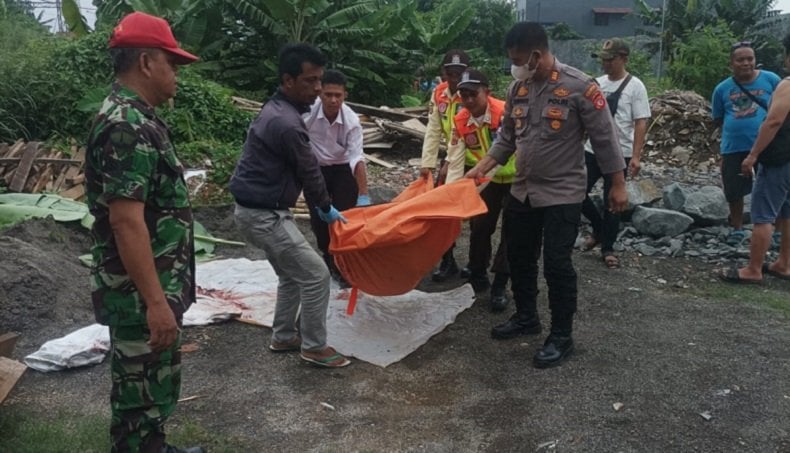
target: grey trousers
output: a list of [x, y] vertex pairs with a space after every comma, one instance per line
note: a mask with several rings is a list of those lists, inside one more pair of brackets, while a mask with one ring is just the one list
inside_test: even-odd
[[[320, 351], [326, 347], [326, 320], [329, 296], [330, 280], [329, 271], [323, 259], [308, 243], [294, 222], [292, 214], [287, 210], [273, 210], [251, 209], [236, 205], [235, 212], [236, 223], [246, 240], [255, 246], [264, 250], [268, 259], [279, 278], [277, 297], [273, 323], [273, 340], [279, 342], [289, 341], [297, 334], [301, 335], [303, 351]], [[297, 318], [300, 324], [297, 329]]]

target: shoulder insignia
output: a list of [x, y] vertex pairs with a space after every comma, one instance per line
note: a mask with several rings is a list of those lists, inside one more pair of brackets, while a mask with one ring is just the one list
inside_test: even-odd
[[549, 77], [550, 82], [555, 83], [559, 80], [560, 73], [556, 70], [554, 70], [551, 72], [550, 79]]
[[560, 87], [553, 90], [553, 94], [558, 97], [562, 98], [563, 97], [567, 97], [570, 93], [570, 91], [564, 88]]
[[606, 103], [605, 99], [600, 91], [598, 91], [594, 96], [592, 99], [593, 104], [595, 109], [600, 110], [601, 110], [606, 107]]
[[517, 96], [524, 97], [522, 96], [527, 96], [529, 92], [528, 88], [525, 86], [521, 86], [517, 91]]
[[596, 83], [590, 83], [590, 84], [587, 88], [584, 94], [584, 96], [590, 99], [593, 99], [596, 94], [596, 93], [600, 93], [598, 86]]

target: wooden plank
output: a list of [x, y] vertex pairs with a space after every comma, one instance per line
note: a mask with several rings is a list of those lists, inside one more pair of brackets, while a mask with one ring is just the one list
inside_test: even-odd
[[389, 169], [398, 167], [397, 166], [397, 165], [391, 163], [385, 160], [375, 156], [363, 153], [363, 155], [367, 160], [371, 162], [382, 166]]
[[33, 164], [35, 158], [39, 151], [39, 142], [29, 142], [22, 156], [22, 158], [10, 182], [8, 187], [11, 192], [20, 192], [24, 187]]
[[420, 140], [424, 140], [425, 135], [424, 131], [417, 130], [409, 126], [406, 126], [401, 123], [386, 121], [382, 123], [384, 128], [399, 132], [404, 133]]
[[27, 368], [23, 363], [4, 357], [0, 357], [0, 403], [2, 403], [20, 378]]
[[85, 195], [85, 189], [84, 185], [80, 184], [73, 187], [67, 190], [61, 192], [58, 194], [62, 197], [71, 199], [75, 200], [79, 200], [81, 198]]
[[17, 341], [20, 335], [10, 332], [0, 335], [0, 357], [11, 357]]
[[383, 109], [374, 107], [367, 105], [354, 103], [346, 101], [347, 105], [358, 114], [363, 114], [375, 117], [378, 117], [400, 122], [403, 121], [407, 121], [411, 119], [419, 119], [419, 116], [388, 109]]
[[363, 146], [364, 149], [390, 149], [394, 146], [394, 142], [376, 142], [374, 143], [365, 143]]
[[[33, 188], [32, 187], [31, 193], [39, 193], [48, 185], [53, 181], [54, 168], [52, 164], [46, 164], [37, 181]], [[54, 153], [54, 155], [52, 160], [56, 160], [63, 156], [61, 152]]]
[[66, 178], [66, 182], [72, 185], [76, 185], [84, 183], [85, 179], [85, 177], [84, 173], [79, 175], [78, 175], [73, 178]]

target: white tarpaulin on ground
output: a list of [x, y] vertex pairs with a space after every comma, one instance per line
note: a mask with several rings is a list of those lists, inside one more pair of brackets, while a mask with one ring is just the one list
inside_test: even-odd
[[[327, 325], [329, 344], [342, 353], [379, 366], [385, 367], [404, 358], [454, 321], [457, 315], [471, 306], [474, 301], [474, 292], [469, 284], [452, 290], [438, 293], [430, 293], [414, 290], [400, 296], [376, 297], [360, 293], [354, 314], [350, 316], [345, 313], [350, 290], [331, 289]], [[278, 278], [267, 260], [253, 261], [241, 258], [198, 263], [196, 277], [198, 292], [197, 300], [184, 315], [184, 326], [205, 325], [234, 318], [244, 322], [271, 327], [275, 306]], [[25, 364], [39, 371], [52, 371], [92, 364], [100, 363], [110, 348], [108, 327], [95, 324], [76, 331], [64, 337], [47, 342], [36, 352], [25, 358]]]
[[36, 352], [25, 357], [24, 362], [29, 367], [42, 372], [54, 371], [101, 363], [104, 359], [106, 352], [110, 350], [110, 337], [108, 327], [97, 324], [93, 324], [75, 331], [63, 337], [48, 341]]
[[[354, 314], [349, 316], [345, 313], [350, 291], [337, 289], [331, 291], [327, 322], [328, 342], [341, 353], [384, 367], [401, 360], [453, 322], [458, 314], [471, 306], [474, 301], [474, 292], [469, 284], [446, 292], [430, 293], [414, 290], [400, 296], [376, 297], [360, 293]], [[233, 317], [245, 322], [271, 327], [276, 297], [278, 279], [268, 261], [253, 261], [241, 258], [199, 263], [197, 267], [198, 300], [184, 316], [184, 325], [206, 324]]]

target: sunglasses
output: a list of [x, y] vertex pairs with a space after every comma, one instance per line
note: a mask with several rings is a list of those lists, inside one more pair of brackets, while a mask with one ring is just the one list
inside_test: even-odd
[[731, 50], [734, 50], [742, 48], [752, 48], [752, 42], [750, 41], [742, 41], [734, 43], [731, 47]]

